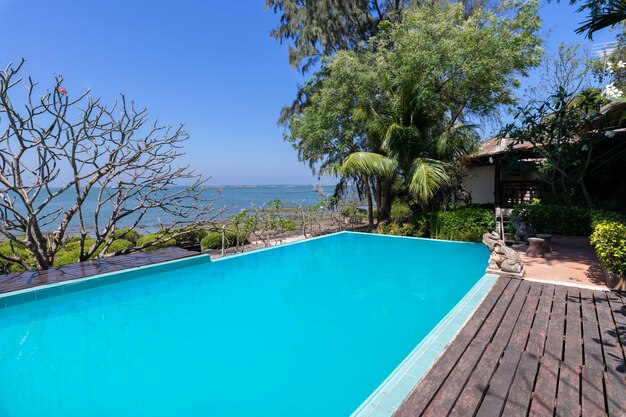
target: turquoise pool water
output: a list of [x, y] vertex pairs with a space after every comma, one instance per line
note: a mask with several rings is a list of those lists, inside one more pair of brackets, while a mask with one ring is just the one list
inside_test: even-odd
[[0, 309], [0, 417], [140, 416], [347, 416], [357, 408], [483, 275], [489, 252], [481, 245], [350, 233], [343, 233], [211, 262], [207, 258], [172, 263], [117, 275], [118, 282], [63, 294], [60, 288], [50, 289], [52, 297]]

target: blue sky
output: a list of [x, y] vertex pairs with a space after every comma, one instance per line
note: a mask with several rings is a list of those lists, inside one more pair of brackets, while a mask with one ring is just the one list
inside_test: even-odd
[[[318, 182], [307, 166], [297, 160], [297, 154], [289, 143], [282, 141], [282, 128], [275, 125], [280, 109], [292, 99], [299, 83], [306, 79], [287, 63], [287, 47], [270, 38], [269, 32], [276, 25], [277, 17], [269, 10], [264, 10], [264, 0], [250, 0], [227, 2], [181, 0], [175, 1], [98, 1], [0, 0], [0, 38], [4, 40], [0, 53], [0, 66], [24, 57], [28, 60], [24, 71], [45, 87], [52, 84], [54, 74], [63, 74], [69, 95], [76, 94], [88, 88], [109, 103], [122, 91], [140, 106], [147, 106], [152, 116], [171, 124], [184, 122], [190, 138], [185, 147], [185, 162], [212, 178], [211, 184], [309, 184]], [[574, 44], [587, 42], [573, 32], [582, 18], [568, 2], [552, 3], [541, 2], [541, 12], [546, 51], [554, 50], [561, 42]], [[615, 34], [603, 30], [594, 37], [594, 43], [612, 40]], [[531, 85], [537, 78], [532, 76], [524, 82]]]

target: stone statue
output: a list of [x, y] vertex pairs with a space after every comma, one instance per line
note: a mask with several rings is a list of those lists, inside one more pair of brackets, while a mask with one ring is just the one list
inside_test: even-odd
[[515, 233], [514, 240], [517, 241], [527, 241], [531, 237], [535, 237], [537, 233], [535, 229], [528, 225], [521, 217], [517, 216], [510, 217], [510, 222], [515, 229]]
[[517, 277], [523, 277], [525, 273], [521, 257], [519, 255], [514, 249], [507, 247], [504, 241], [500, 239], [498, 232], [490, 232], [483, 235], [482, 241], [487, 246], [491, 253], [487, 270], [488, 273], [511, 275]]

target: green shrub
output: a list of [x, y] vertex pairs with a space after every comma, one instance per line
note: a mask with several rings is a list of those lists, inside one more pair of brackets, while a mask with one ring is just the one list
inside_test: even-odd
[[[21, 259], [26, 260], [26, 262], [32, 265], [34, 261], [32, 257], [24, 247], [23, 245], [9, 242], [10, 241], [6, 241], [0, 244], [0, 253], [7, 256], [17, 256]], [[24, 271], [24, 268], [20, 264], [2, 259], [0, 259], [0, 273], [15, 273]]]
[[466, 207], [444, 211], [439, 211], [432, 213], [430, 232], [432, 238], [461, 241], [480, 242], [484, 233], [495, 230], [495, 216], [493, 211], [485, 208], [471, 207]]
[[530, 204], [532, 205], [515, 206], [512, 212], [512, 216], [520, 216], [529, 224], [540, 233], [581, 236], [589, 236], [591, 229], [590, 213], [589, 209], [575, 206], [567, 206], [544, 204]]
[[[80, 242], [81, 241], [74, 238], [70, 238], [66, 244], [55, 254], [53, 265], [58, 266], [75, 263], [79, 262]], [[87, 238], [84, 242], [85, 250], [88, 250], [95, 242], [95, 240]]]
[[590, 238], [591, 243], [594, 247], [597, 255], [603, 266], [610, 271], [618, 275], [626, 276], [626, 224], [615, 221], [600, 221], [595, 224], [594, 231]]
[[402, 236], [416, 236], [416, 230], [414, 225], [410, 223], [401, 224], [394, 222], [386, 223], [388, 222], [379, 222], [377, 229], [377, 233], [382, 234]]
[[594, 225], [599, 222], [606, 221], [614, 221], [626, 223], [626, 216], [613, 212], [596, 209], [591, 209], [573, 206], [566, 206], [547, 204], [531, 204], [516, 206], [512, 212], [512, 216], [520, 216], [540, 233], [557, 234], [575, 236], [588, 236], [592, 233]]
[[154, 250], [167, 247], [175, 246], [176, 242], [174, 239], [160, 233], [151, 234], [145, 235], [138, 239], [136, 243], [137, 246], [142, 246], [158, 239], [162, 241], [157, 244], [149, 246], [143, 249], [145, 251]]
[[295, 222], [290, 220], [283, 220], [281, 226], [282, 226], [282, 230], [287, 231], [292, 231], [296, 230], [297, 226]]
[[591, 225], [591, 228], [594, 229], [597, 224], [601, 222], [610, 221], [626, 224], [626, 216], [618, 213], [604, 210], [596, 209], [590, 209], [589, 213]]
[[222, 237], [221, 232], [214, 231], [207, 234], [201, 241], [201, 247], [203, 250], [210, 249], [222, 249]]
[[113, 235], [115, 239], [123, 239], [131, 242], [136, 243], [137, 241], [141, 236], [135, 229], [130, 230], [129, 228], [121, 228], [114, 231]]
[[110, 254], [126, 250], [131, 249], [134, 247], [134, 243], [132, 241], [124, 239], [117, 239], [115, 240], [114, 240], [106, 251], [107, 254]]
[[[212, 231], [207, 234], [200, 242], [202, 249], [222, 249], [222, 235], [221, 231]], [[237, 232], [232, 230], [226, 229], [225, 232], [225, 239], [224, 244], [225, 248], [232, 247], [236, 246], [238, 241], [240, 246], [248, 242], [247, 238], [244, 232], [239, 232], [239, 240], [237, 240], [238, 236]], [[295, 229], [295, 222], [294, 227]]]
[[411, 217], [412, 211], [409, 205], [403, 202], [397, 200], [392, 203], [390, 214], [392, 220], [396, 223], [401, 224], [407, 221]]
[[177, 245], [182, 246], [190, 246], [199, 244], [203, 238], [207, 236], [208, 232], [206, 230], [198, 228], [190, 228], [186, 230], [182, 228], [179, 228], [171, 230], [172, 234], [184, 232], [181, 234], [179, 234], [173, 238]]

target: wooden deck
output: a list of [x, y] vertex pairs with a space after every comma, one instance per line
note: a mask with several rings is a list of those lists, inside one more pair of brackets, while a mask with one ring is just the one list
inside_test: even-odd
[[626, 416], [626, 316], [625, 297], [609, 292], [591, 290], [505, 278], [500, 278], [472, 317], [434, 365], [393, 415], [398, 417], [417, 416], [605, 416]]
[[157, 263], [199, 255], [199, 252], [191, 251], [175, 247], [171, 247], [157, 250], [117, 256], [109, 258], [61, 266], [40, 271], [37, 270], [5, 275], [0, 275], [0, 294], [30, 288], [83, 278], [89, 276]]

